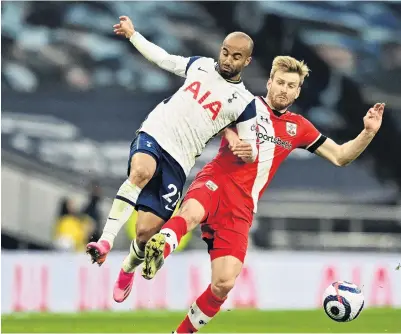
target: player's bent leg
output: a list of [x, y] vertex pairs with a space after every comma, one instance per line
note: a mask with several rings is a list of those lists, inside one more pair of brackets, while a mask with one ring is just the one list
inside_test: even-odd
[[[150, 212], [145, 212], [139, 209], [136, 230], [137, 238], [131, 242], [130, 252], [124, 260], [116, 282], [114, 286], [113, 297], [115, 301], [121, 303], [128, 297], [132, 289], [135, 269], [144, 262], [144, 246], [147, 240], [144, 238], [148, 238], [156, 232], [160, 230], [161, 226], [165, 223], [163, 219]], [[148, 226], [148, 228], [144, 227]]]
[[[188, 232], [191, 231], [204, 220], [207, 214], [208, 208], [205, 208], [205, 203], [202, 204], [201, 202], [194, 198], [190, 198], [185, 200], [185, 201], [177, 213], [177, 215], [185, 219]], [[166, 227], [164, 225], [164, 230]]]
[[236, 278], [237, 278], [241, 271], [243, 264], [239, 259], [233, 256], [229, 255], [216, 258], [212, 261], [212, 282], [211, 287], [213, 294], [221, 298], [226, 298], [228, 294], [234, 286]]
[[165, 220], [158, 216], [154, 213], [146, 210], [146, 208], [140, 208], [138, 211], [138, 216], [136, 226], [136, 242], [143, 255], [144, 255], [145, 248], [146, 244], [150, 238], [154, 235], [159, 232], [165, 222]]
[[87, 245], [86, 251], [91, 257], [92, 263], [96, 262], [99, 266], [102, 265], [105, 260], [107, 255], [113, 246], [114, 240], [121, 228], [126, 223], [133, 212], [138, 198], [144, 186], [150, 181], [156, 170], [156, 161], [154, 157], [146, 153], [136, 152], [133, 156], [130, 163], [130, 176], [120, 187], [114, 200], [101, 237], [98, 242], [92, 242]]
[[205, 210], [202, 204], [198, 201], [192, 198], [190, 198], [184, 202], [177, 215], [168, 220], [159, 233], [152, 236], [146, 245], [145, 252], [145, 258], [142, 275], [145, 279], [152, 279], [163, 265], [166, 257], [177, 248], [182, 237], [187, 233], [193, 229], [204, 220], [205, 214]]
[[187, 315], [177, 329], [175, 333], [191, 333], [196, 332], [209, 323], [215, 315], [219, 312], [221, 307], [227, 298], [228, 294], [234, 286], [235, 281], [239, 274], [242, 268], [242, 262], [237, 258], [230, 255], [216, 258], [212, 261], [212, 282], [201, 296], [192, 305]]
[[207, 203], [203, 204], [198, 201], [198, 199], [190, 198], [185, 200], [183, 204], [175, 216], [170, 219], [163, 227], [160, 232], [161, 234], [165, 235], [166, 245], [164, 252], [164, 258], [165, 258], [178, 247], [181, 239], [184, 235], [193, 230], [204, 220], [208, 213]]
[[140, 188], [142, 188], [148, 183], [155, 173], [157, 166], [157, 162], [153, 156], [146, 153], [140, 152], [136, 152], [133, 156], [130, 163], [130, 172], [129, 179], [131, 183], [136, 185]]

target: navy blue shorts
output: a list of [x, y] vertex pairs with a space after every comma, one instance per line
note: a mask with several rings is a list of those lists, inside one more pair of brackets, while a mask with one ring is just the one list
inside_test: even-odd
[[148, 154], [154, 157], [157, 163], [155, 174], [145, 187], [142, 190], [138, 198], [135, 209], [153, 213], [166, 221], [170, 219], [176, 206], [182, 195], [186, 177], [182, 168], [173, 157], [164, 150], [152, 136], [144, 132], [140, 132], [131, 144], [129, 157], [127, 174], [130, 175], [130, 166], [132, 157], [135, 153], [140, 152]]

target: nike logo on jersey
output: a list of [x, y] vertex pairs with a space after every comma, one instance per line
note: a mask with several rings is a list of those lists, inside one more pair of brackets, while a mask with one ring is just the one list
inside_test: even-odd
[[198, 70], [201, 71], [208, 73], [208, 72], [200, 67], [198, 67]]

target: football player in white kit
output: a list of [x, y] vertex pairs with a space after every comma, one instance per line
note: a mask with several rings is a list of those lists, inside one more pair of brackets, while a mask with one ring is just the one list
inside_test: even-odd
[[241, 71], [250, 63], [253, 46], [253, 40], [243, 32], [230, 33], [223, 42], [217, 63], [213, 58], [195, 57], [187, 58], [169, 54], [164, 50], [150, 42], [135, 30], [131, 20], [126, 16], [120, 16], [120, 23], [114, 25], [114, 32], [127, 38], [145, 58], [166, 70], [185, 78], [185, 82], [174, 95], [158, 104], [143, 123], [131, 145], [128, 167], [128, 178], [119, 189], [115, 198], [102, 234], [98, 242], [92, 242], [87, 245], [87, 252], [91, 257], [93, 263], [102, 264], [113, 245], [114, 238], [136, 208], [139, 211], [136, 227], [136, 239], [132, 243], [129, 254], [124, 261], [114, 289], [114, 299], [118, 302], [122, 302], [130, 292], [135, 268], [143, 262], [145, 245], [149, 238], [160, 230], [162, 226], [171, 216], [182, 194], [184, 184], [197, 156], [201, 154], [208, 141], [234, 122], [239, 136], [244, 142], [252, 145], [253, 149], [251, 155], [242, 158], [246, 162], [253, 162], [257, 156], [256, 139], [256, 119], [255, 98], [245, 87], [241, 80]]

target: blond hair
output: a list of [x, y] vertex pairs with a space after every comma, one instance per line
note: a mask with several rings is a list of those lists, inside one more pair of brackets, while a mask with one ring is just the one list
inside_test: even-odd
[[278, 56], [274, 58], [270, 75], [270, 78], [273, 79], [275, 73], [279, 70], [285, 72], [298, 73], [300, 77], [300, 86], [303, 84], [305, 77], [309, 76], [310, 69], [308, 67], [304, 62], [305, 61], [300, 61], [292, 57], [288, 56]]

